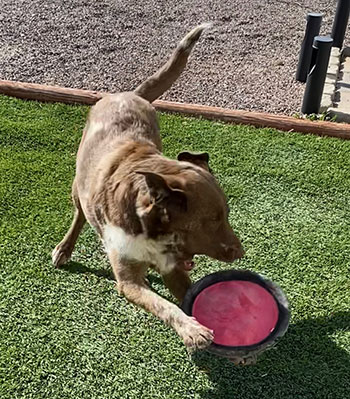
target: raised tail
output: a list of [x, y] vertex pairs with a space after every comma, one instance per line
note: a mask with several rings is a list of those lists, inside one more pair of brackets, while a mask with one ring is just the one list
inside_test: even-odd
[[157, 72], [147, 79], [135, 89], [134, 93], [150, 102], [153, 102], [167, 90], [168, 90], [180, 75], [186, 66], [188, 58], [193, 47], [200, 37], [203, 31], [212, 25], [209, 23], [205, 23], [196, 27], [191, 31], [182, 39], [169, 59]]

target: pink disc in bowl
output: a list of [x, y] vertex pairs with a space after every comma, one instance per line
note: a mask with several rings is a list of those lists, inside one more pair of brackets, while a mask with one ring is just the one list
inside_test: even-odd
[[197, 296], [192, 307], [192, 315], [196, 318], [198, 322], [214, 331], [214, 343], [226, 346], [248, 346], [256, 344], [266, 339], [275, 328], [278, 320], [279, 312], [276, 301], [270, 292], [258, 284], [242, 280], [234, 280], [230, 281], [225, 281], [213, 284], [201, 291]]

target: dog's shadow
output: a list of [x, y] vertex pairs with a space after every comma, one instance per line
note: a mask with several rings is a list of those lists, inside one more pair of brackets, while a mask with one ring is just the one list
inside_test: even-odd
[[236, 366], [228, 360], [212, 355], [206, 352], [200, 352], [193, 355], [193, 359], [199, 369], [207, 374], [212, 381], [215, 388], [209, 391], [202, 392], [201, 399], [238, 398], [244, 397], [249, 398], [295, 398], [311, 399], [336, 398], [343, 399], [350, 396], [350, 357], [349, 348], [343, 349], [340, 342], [336, 343], [338, 337], [337, 332], [342, 331], [350, 332], [350, 312], [340, 312], [326, 317], [299, 321], [295, 324], [291, 324], [286, 334], [275, 347], [261, 354], [256, 365], [252, 366]]
[[69, 261], [69, 262], [61, 266], [60, 265], [60, 270], [63, 270], [71, 273], [80, 274], [92, 274], [98, 277], [104, 278], [108, 280], [113, 281], [114, 279], [113, 273], [111, 269], [93, 269], [86, 266], [78, 262], [73, 261]]
[[[60, 269], [71, 273], [80, 274], [92, 274], [98, 277], [107, 279], [112, 282], [116, 280], [115, 279], [111, 268], [105, 269], [93, 269], [86, 266], [81, 263], [74, 261], [69, 261], [69, 262], [61, 266]], [[158, 276], [153, 273], [148, 273], [147, 278], [151, 288], [156, 290], [158, 285], [162, 284], [162, 279]]]

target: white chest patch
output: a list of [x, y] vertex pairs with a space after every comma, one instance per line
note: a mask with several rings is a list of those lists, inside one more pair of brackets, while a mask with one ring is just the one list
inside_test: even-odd
[[175, 258], [171, 253], [167, 253], [167, 249], [169, 246], [174, 244], [174, 237], [170, 235], [157, 240], [147, 238], [144, 234], [133, 236], [126, 234], [122, 228], [110, 225], [105, 225], [103, 231], [103, 240], [107, 253], [116, 250], [120, 258], [149, 263], [155, 265], [161, 273], [168, 273], [175, 267]]

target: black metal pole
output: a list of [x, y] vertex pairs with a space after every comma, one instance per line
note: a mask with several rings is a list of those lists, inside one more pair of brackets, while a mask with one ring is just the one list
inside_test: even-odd
[[315, 36], [319, 35], [320, 28], [322, 20], [322, 14], [316, 13], [308, 13], [306, 18], [307, 22], [305, 31], [305, 35], [302, 43], [300, 52], [296, 75], [296, 80], [302, 82], [306, 82], [308, 72], [311, 60], [311, 57], [313, 41]]
[[333, 24], [331, 37], [333, 38], [333, 47], [337, 47], [341, 49], [342, 48], [345, 34], [349, 18], [350, 10], [350, 0], [338, 0], [336, 12]]
[[328, 67], [331, 49], [334, 40], [328, 36], [315, 36], [312, 51], [310, 70], [308, 74], [301, 111], [305, 114], [310, 114], [319, 112], [326, 75]]

